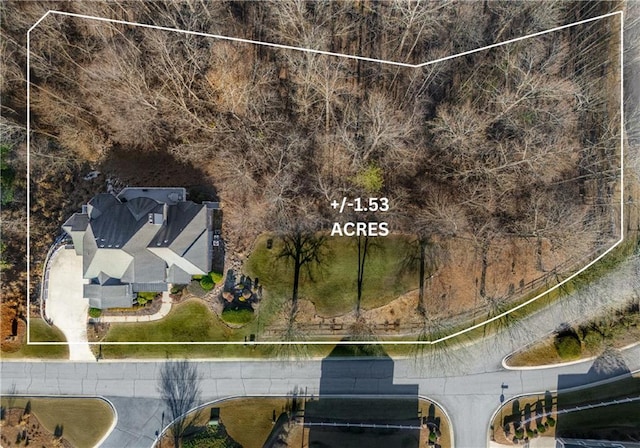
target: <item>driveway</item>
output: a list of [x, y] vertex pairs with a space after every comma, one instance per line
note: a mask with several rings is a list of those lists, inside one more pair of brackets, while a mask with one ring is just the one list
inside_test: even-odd
[[63, 247], [55, 253], [49, 263], [49, 274], [48, 295], [45, 306], [45, 314], [64, 334], [69, 344], [69, 359], [80, 361], [95, 361], [95, 357], [89, 348], [86, 329], [89, 305], [87, 299], [83, 298], [83, 285], [85, 281], [82, 277], [82, 257], [77, 255], [74, 249], [68, 249]]

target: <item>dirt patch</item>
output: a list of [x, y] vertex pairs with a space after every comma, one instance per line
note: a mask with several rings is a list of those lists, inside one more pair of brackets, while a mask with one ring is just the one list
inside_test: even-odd
[[2, 306], [3, 310], [1, 317], [0, 329], [1, 339], [0, 350], [4, 352], [14, 352], [19, 350], [26, 335], [26, 322], [18, 318], [15, 308], [11, 308], [6, 306]]
[[0, 425], [2, 429], [0, 437], [1, 446], [26, 446], [60, 448], [73, 448], [73, 445], [63, 437], [57, 437], [43, 426], [33, 414], [25, 414], [25, 410], [20, 408], [11, 408], [4, 411], [3, 418]]

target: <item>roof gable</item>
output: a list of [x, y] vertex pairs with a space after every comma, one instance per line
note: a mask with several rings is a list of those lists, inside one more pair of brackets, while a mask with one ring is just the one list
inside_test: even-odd
[[91, 199], [86, 208], [86, 213], [76, 214], [64, 223], [63, 229], [69, 233], [74, 232], [74, 245], [81, 248], [83, 259], [83, 277], [103, 286], [112, 278], [127, 284], [154, 284], [165, 283], [177, 278], [183, 281], [194, 274], [206, 274], [211, 268], [211, 221], [206, 204], [198, 204], [188, 201], [166, 204], [146, 195], [131, 197], [135, 191], [128, 198], [123, 196], [121, 200], [110, 194], [100, 194]]

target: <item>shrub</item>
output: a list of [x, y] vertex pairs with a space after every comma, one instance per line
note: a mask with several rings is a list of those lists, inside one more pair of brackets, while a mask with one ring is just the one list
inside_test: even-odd
[[590, 350], [595, 350], [599, 348], [602, 344], [603, 340], [600, 334], [594, 331], [587, 331], [584, 336], [583, 340], [585, 347]]
[[560, 336], [556, 337], [555, 343], [555, 347], [557, 352], [561, 359], [566, 360], [571, 360], [579, 358], [581, 354], [581, 344], [579, 340], [576, 335], [570, 334]]
[[211, 278], [215, 284], [221, 283], [223, 276], [221, 273], [215, 272], [211, 272], [210, 275]]
[[521, 428], [519, 428], [514, 431], [514, 438], [519, 440], [524, 438], [524, 430]]
[[536, 437], [536, 433], [532, 430], [531, 429], [527, 429], [526, 432], [528, 438], [531, 439], [535, 437]]
[[173, 285], [171, 288], [170, 293], [173, 294], [179, 294], [182, 290], [186, 288], [187, 285]]
[[552, 417], [547, 417], [547, 423], [548, 423], [550, 427], [554, 427], [556, 422], [554, 418]]
[[369, 193], [374, 193], [378, 192], [382, 189], [384, 181], [382, 169], [374, 165], [370, 165], [370, 166], [360, 171], [356, 176], [354, 180], [355, 184], [361, 187]]
[[221, 316], [222, 320], [228, 323], [236, 325], [244, 325], [252, 321], [254, 317], [253, 311], [245, 308], [236, 310], [232, 309], [228, 309], [223, 311]]
[[539, 433], [545, 433], [546, 431], [546, 427], [541, 423], [540, 422], [537, 426], [537, 429]]
[[137, 295], [137, 303], [140, 305], [144, 305], [148, 302], [153, 300], [156, 297], [157, 293], [155, 292], [138, 292]]
[[215, 284], [211, 277], [209, 276], [204, 276], [200, 281], [200, 285], [205, 291], [209, 291], [212, 290], [215, 285]]
[[89, 316], [92, 318], [98, 318], [101, 316], [102, 310], [98, 308], [93, 308], [93, 307], [89, 309]]

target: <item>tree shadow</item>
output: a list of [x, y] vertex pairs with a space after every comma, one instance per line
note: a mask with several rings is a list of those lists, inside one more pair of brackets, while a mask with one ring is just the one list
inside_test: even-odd
[[[640, 427], [638, 423], [638, 398], [640, 394], [640, 378], [633, 377], [620, 352], [608, 347], [593, 363], [585, 374], [567, 374], [558, 376], [558, 391], [556, 401], [556, 437], [568, 444], [573, 440], [588, 438], [594, 440], [605, 440], [609, 442], [625, 442], [640, 440]], [[551, 409], [550, 400], [545, 393], [545, 413]]]
[[102, 171], [107, 178], [112, 176], [126, 185], [145, 187], [167, 187], [178, 186], [185, 187], [189, 194], [189, 199], [199, 203], [203, 200], [215, 201], [219, 200], [216, 188], [209, 180], [209, 176], [201, 169], [189, 163], [181, 161], [165, 150], [150, 151], [146, 150], [126, 148], [115, 144], [102, 160], [98, 169]]

